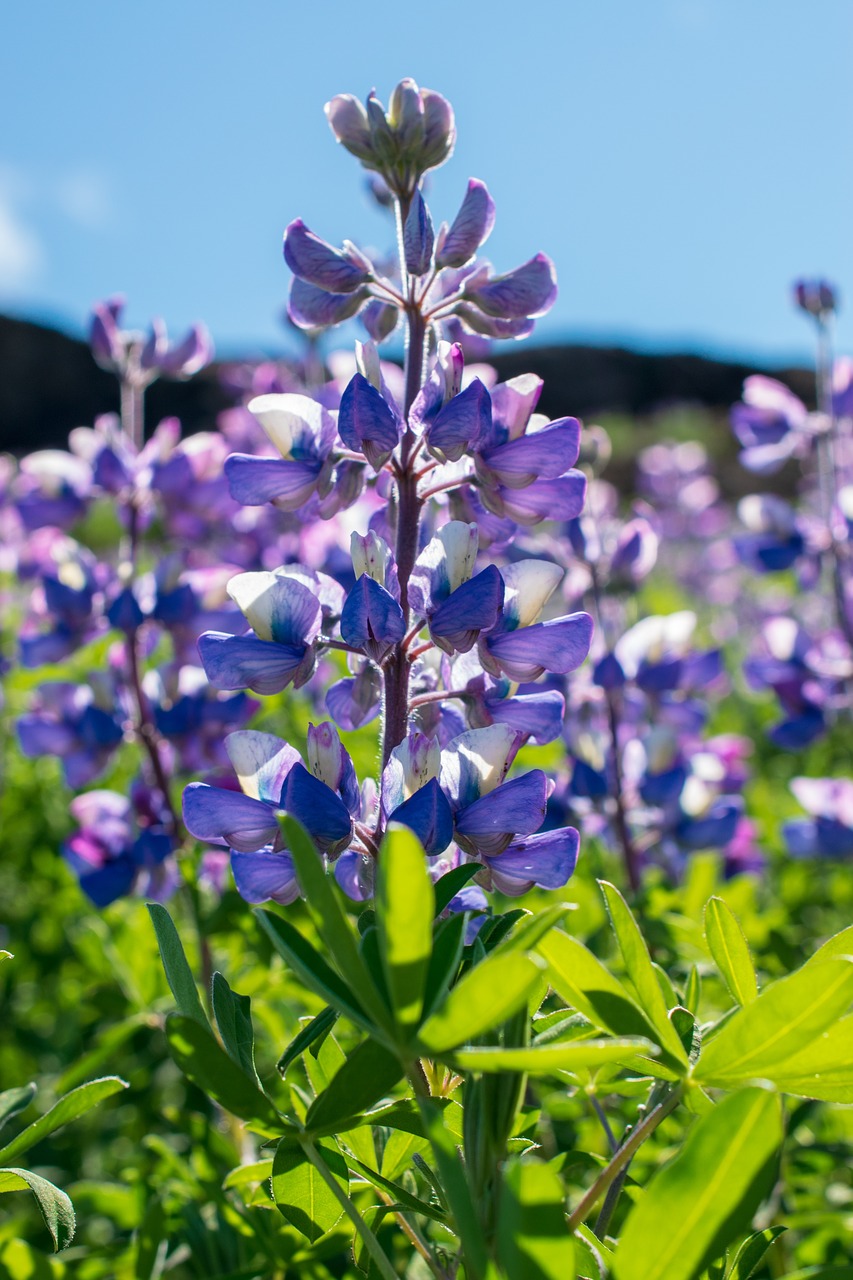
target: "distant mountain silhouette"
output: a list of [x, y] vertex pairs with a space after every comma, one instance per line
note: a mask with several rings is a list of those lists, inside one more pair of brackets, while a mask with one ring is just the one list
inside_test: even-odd
[[[739, 397], [744, 377], [755, 371], [772, 372], [808, 401], [812, 395], [810, 372], [802, 369], [760, 370], [743, 363], [714, 360], [691, 354], [653, 355], [620, 348], [572, 345], [539, 347], [524, 345], [495, 354], [490, 360], [503, 379], [528, 371], [541, 375], [545, 382], [539, 409], [553, 418], [567, 414], [585, 417], [614, 410], [644, 416], [677, 404], [692, 404], [723, 412]], [[85, 343], [60, 332], [34, 323], [0, 316], [0, 450], [19, 452], [64, 445], [70, 428], [91, 423], [98, 414], [119, 409], [116, 378], [96, 365]], [[216, 364], [187, 382], [159, 381], [146, 395], [146, 419], [149, 429], [164, 416], [179, 416], [186, 434], [214, 427], [217, 414], [233, 401], [221, 382]]]

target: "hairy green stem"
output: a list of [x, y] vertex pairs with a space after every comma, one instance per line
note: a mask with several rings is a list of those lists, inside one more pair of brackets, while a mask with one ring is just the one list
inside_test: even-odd
[[361, 1237], [376, 1266], [379, 1273], [385, 1280], [398, 1280], [396, 1272], [375, 1235], [367, 1225], [350, 1198], [342, 1189], [328, 1168], [314, 1145], [308, 1140], [302, 1139], [301, 1143], [304, 1153], [326, 1183]]
[[658, 1126], [680, 1103], [682, 1095], [682, 1086], [676, 1086], [646, 1117], [614, 1154], [611, 1160], [582, 1198], [570, 1216], [568, 1222], [569, 1229], [573, 1232], [582, 1224], [601, 1198], [619, 1176], [628, 1166], [636, 1151]]

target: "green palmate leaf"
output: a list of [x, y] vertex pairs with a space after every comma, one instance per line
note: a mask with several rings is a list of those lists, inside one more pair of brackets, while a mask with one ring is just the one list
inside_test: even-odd
[[353, 991], [329, 966], [323, 958], [289, 922], [267, 910], [259, 910], [255, 914], [279, 953], [299, 979], [311, 990], [327, 1001], [339, 1012], [347, 1016], [366, 1030], [372, 1030], [373, 1024]]
[[457, 1050], [452, 1056], [455, 1065], [469, 1071], [480, 1072], [516, 1071], [536, 1075], [550, 1074], [555, 1071], [572, 1072], [583, 1069], [591, 1069], [628, 1060], [639, 1052], [656, 1052], [656, 1048], [647, 1041], [632, 1039], [572, 1041], [566, 1044], [556, 1043], [518, 1048], [478, 1047]]
[[282, 815], [279, 820], [286, 846], [291, 852], [299, 883], [319, 933], [338, 969], [359, 993], [359, 1002], [380, 1026], [389, 1027], [388, 1012], [373, 982], [360, 954], [353, 926], [342, 908], [333, 879], [327, 875], [311, 839], [301, 824], [289, 815]]
[[425, 981], [424, 1016], [429, 1015], [443, 999], [456, 977], [463, 954], [466, 919], [466, 913], [456, 913], [439, 923], [435, 931], [432, 951]]
[[[313, 1243], [333, 1227], [341, 1217], [342, 1205], [319, 1171], [309, 1160], [301, 1148], [282, 1143], [277, 1149], [273, 1160], [272, 1181], [273, 1198], [282, 1216]], [[324, 1140], [315, 1143], [316, 1150], [344, 1194], [348, 1194], [349, 1178], [346, 1162], [333, 1141]]]
[[541, 971], [540, 966], [531, 956], [512, 953], [491, 955], [467, 973], [450, 992], [438, 1010], [430, 1016], [420, 1029], [418, 1037], [426, 1056], [444, 1053], [478, 1037], [506, 1020], [521, 1007], [538, 982]]
[[69, 1245], [74, 1235], [76, 1226], [73, 1206], [67, 1194], [45, 1179], [25, 1169], [9, 1168], [0, 1170], [0, 1193], [27, 1189], [32, 1192], [42, 1217], [52, 1237], [55, 1251], [63, 1249]]
[[628, 976], [636, 992], [639, 1004], [655, 1029], [655, 1040], [675, 1058], [686, 1065], [687, 1055], [679, 1037], [670, 1020], [658, 977], [642, 934], [623, 897], [613, 885], [605, 881], [599, 881]]
[[425, 1127], [430, 1140], [443, 1191], [454, 1220], [454, 1228], [460, 1239], [464, 1251], [466, 1280], [485, 1280], [489, 1270], [489, 1261], [478, 1216], [473, 1201], [463, 1165], [460, 1161], [456, 1136], [451, 1133], [445, 1124], [441, 1113], [430, 1100], [419, 1099]]
[[770, 1186], [775, 1156], [783, 1138], [779, 1098], [760, 1089], [748, 1088], [726, 1098], [691, 1129], [680, 1153], [654, 1177], [628, 1218], [615, 1255], [614, 1269], [617, 1280], [694, 1280], [749, 1221]]
[[507, 1276], [535, 1280], [573, 1280], [576, 1274], [574, 1241], [567, 1228], [562, 1184], [554, 1169], [539, 1161], [516, 1159], [509, 1161], [503, 1177], [498, 1226], [498, 1253], [501, 1265]]
[[[655, 1028], [625, 988], [582, 943], [559, 930], [554, 930], [541, 940], [536, 950], [548, 961], [551, 982], [557, 993], [596, 1027], [620, 1037], [639, 1037], [660, 1043], [660, 1038]], [[668, 1078], [684, 1073], [683, 1048], [679, 1058], [665, 1050], [661, 1055], [659, 1064], [648, 1062], [649, 1071], [671, 1068], [663, 1073]]]
[[352, 1164], [366, 1181], [388, 1194], [407, 1209], [438, 1222], [445, 1222], [446, 1216], [440, 1208], [414, 1195], [405, 1188], [359, 1160], [355, 1159]]
[[168, 1227], [165, 1210], [161, 1199], [155, 1198], [149, 1202], [136, 1234], [136, 1255], [133, 1275], [135, 1280], [159, 1280], [163, 1272], [168, 1250]]
[[398, 1058], [381, 1044], [372, 1040], [364, 1040], [346, 1059], [327, 1087], [315, 1100], [308, 1111], [305, 1120], [306, 1128], [312, 1131], [334, 1131], [343, 1121], [356, 1116], [388, 1093], [404, 1074], [404, 1069]]
[[36, 1084], [31, 1082], [26, 1085], [6, 1090], [0, 1093], [0, 1129], [10, 1119], [26, 1109], [35, 1096], [37, 1089]]
[[398, 1130], [391, 1133], [384, 1145], [380, 1172], [385, 1178], [392, 1179], [399, 1178], [411, 1167], [415, 1153], [425, 1156], [429, 1149], [428, 1139], [417, 1134]]
[[327, 1035], [336, 1022], [338, 1014], [333, 1008], [327, 1007], [305, 1024], [281, 1056], [277, 1064], [277, 1069], [283, 1076], [291, 1064], [296, 1060], [307, 1050], [314, 1046], [318, 1040]]
[[231, 1058], [261, 1087], [254, 1060], [254, 1034], [251, 1016], [251, 1001], [249, 997], [235, 993], [221, 973], [217, 972], [213, 975], [212, 990], [212, 1006], [218, 1029], [224, 1045]]
[[166, 1021], [166, 1036], [170, 1054], [184, 1075], [232, 1114], [247, 1122], [251, 1128], [266, 1135], [279, 1135], [289, 1127], [260, 1088], [255, 1077], [250, 1076], [224, 1051], [210, 1032], [195, 1020], [182, 1014], [170, 1014]]
[[444, 874], [437, 882], [434, 887], [435, 897], [435, 911], [438, 915], [447, 907], [450, 902], [473, 877], [480, 868], [479, 863], [466, 863]]
[[224, 1189], [237, 1188], [264, 1181], [272, 1176], [273, 1166], [273, 1159], [265, 1159], [236, 1167], [229, 1172], [222, 1184]]
[[696, 1078], [703, 1084], [727, 1086], [734, 1082], [752, 1079], [774, 1079], [787, 1060], [808, 1047], [812, 1041], [841, 1017], [853, 999], [853, 962], [837, 957], [819, 965], [810, 965], [766, 988], [758, 998], [737, 1012], [703, 1050], [695, 1067]]
[[807, 1046], [774, 1069], [773, 1080], [782, 1091], [799, 1096], [843, 1103], [853, 1102], [853, 1016], [847, 1016], [832, 1025]]
[[606, 1246], [585, 1223], [577, 1227], [575, 1244], [576, 1250], [576, 1268], [582, 1276], [589, 1275], [590, 1280], [605, 1280], [609, 1273], [613, 1260], [613, 1250]]
[[709, 950], [720, 972], [733, 999], [740, 1005], [745, 1006], [758, 997], [758, 986], [747, 942], [737, 920], [726, 903], [718, 897], [711, 897], [705, 907], [705, 934]]
[[809, 959], [804, 967], [822, 963], [829, 959], [841, 956], [853, 956], [853, 926], [849, 926], [837, 934], [828, 939]]
[[404, 1031], [416, 1025], [422, 1013], [426, 977], [433, 941], [433, 919], [435, 912], [435, 893], [427, 871], [425, 852], [414, 833], [406, 827], [392, 824], [380, 848], [376, 884], [376, 908], [379, 949], [395, 1020]]
[[194, 1018], [204, 1026], [208, 1027], [208, 1021], [203, 1009], [192, 973], [176, 928], [166, 908], [158, 903], [148, 903], [147, 906], [156, 934], [161, 957], [168, 983], [180, 1012], [186, 1016]]
[[25, 1129], [14, 1139], [0, 1150], [0, 1163], [5, 1164], [17, 1158], [39, 1141], [64, 1125], [86, 1113], [101, 1101], [128, 1087], [126, 1082], [115, 1076], [109, 1076], [81, 1085], [60, 1099], [51, 1109]]
[[698, 966], [693, 965], [690, 970], [684, 990], [684, 1005], [695, 1017], [698, 1013], [702, 987]]
[[773, 1244], [787, 1229], [782, 1226], [768, 1228], [755, 1233], [746, 1239], [738, 1251], [731, 1266], [726, 1273], [726, 1280], [749, 1280]]
[[494, 949], [503, 952], [510, 950], [521, 951], [534, 950], [538, 942], [561, 922], [575, 908], [569, 904], [556, 904], [536, 913], [527, 913], [516, 921], [508, 934], [499, 941]]

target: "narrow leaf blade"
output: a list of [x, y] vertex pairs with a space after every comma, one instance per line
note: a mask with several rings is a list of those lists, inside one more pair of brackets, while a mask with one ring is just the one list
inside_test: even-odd
[[146, 903], [155, 930], [161, 957], [168, 983], [180, 1012], [195, 1019], [205, 1027], [209, 1025], [199, 997], [197, 988], [176, 927], [167, 909], [159, 903]]
[[758, 986], [746, 939], [736, 918], [726, 903], [718, 897], [711, 897], [705, 907], [705, 934], [709, 949], [733, 999], [741, 1006], [751, 1003], [758, 997]]

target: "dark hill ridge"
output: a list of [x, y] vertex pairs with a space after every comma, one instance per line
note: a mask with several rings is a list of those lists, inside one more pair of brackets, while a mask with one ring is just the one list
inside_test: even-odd
[[[739, 397], [744, 377], [753, 372], [772, 372], [808, 401], [812, 396], [810, 372], [802, 369], [762, 370], [743, 363], [720, 361], [689, 354], [653, 355], [617, 348], [572, 345], [539, 347], [522, 344], [491, 359], [503, 379], [529, 371], [544, 377], [545, 384], [539, 408], [551, 417], [572, 414], [584, 417], [613, 410], [645, 416], [670, 405], [688, 403], [723, 411]], [[119, 409], [116, 379], [96, 365], [85, 343], [48, 327], [0, 316], [0, 450], [19, 452], [64, 444], [72, 427], [91, 423], [97, 414]], [[186, 433], [213, 428], [217, 413], [231, 403], [228, 393], [220, 386], [216, 364], [187, 382], [158, 381], [146, 395], [146, 417], [149, 427], [167, 415], [179, 416]]]

